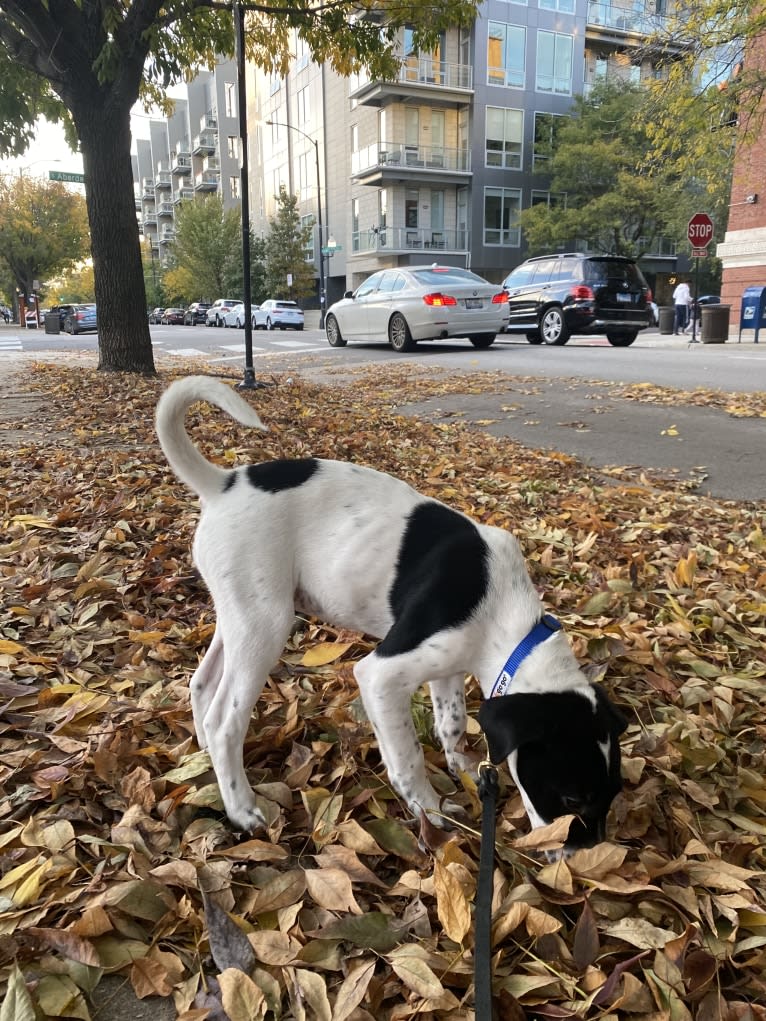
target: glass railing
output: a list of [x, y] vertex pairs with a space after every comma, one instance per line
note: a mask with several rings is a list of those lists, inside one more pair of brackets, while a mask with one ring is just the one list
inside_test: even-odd
[[468, 251], [468, 230], [392, 227], [385, 227], [359, 231], [352, 233], [352, 254], [356, 253], [382, 251], [404, 251], [421, 250], [431, 254], [447, 251]]
[[647, 10], [637, 9], [633, 6], [619, 6], [615, 4], [595, 2], [591, 1], [588, 5], [587, 24], [590, 25], [646, 35], [650, 35], [662, 31], [666, 28], [667, 20], [666, 16]]
[[[403, 60], [398, 74], [393, 82], [405, 84], [419, 84], [450, 89], [472, 90], [473, 86], [473, 66], [442, 61], [430, 56], [411, 56]], [[357, 77], [352, 86], [350, 94], [367, 87], [374, 81], [378, 81], [362, 74]]]
[[471, 166], [470, 149], [457, 149], [431, 145], [425, 146], [402, 143], [381, 141], [351, 154], [351, 174], [358, 174], [377, 167], [403, 168], [465, 172], [470, 172]]

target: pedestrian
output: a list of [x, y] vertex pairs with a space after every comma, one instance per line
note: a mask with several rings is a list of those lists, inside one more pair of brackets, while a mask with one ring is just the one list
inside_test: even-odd
[[675, 308], [674, 327], [673, 334], [685, 333], [689, 322], [689, 310], [691, 303], [691, 294], [688, 282], [682, 281], [676, 287], [673, 293], [673, 300]]

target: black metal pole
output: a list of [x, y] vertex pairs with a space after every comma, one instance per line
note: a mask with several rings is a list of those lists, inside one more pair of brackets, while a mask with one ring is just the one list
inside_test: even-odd
[[253, 360], [250, 225], [249, 202], [247, 115], [246, 104], [245, 49], [244, 12], [238, 0], [234, 0], [233, 7], [238, 87], [238, 108], [241, 151], [240, 178], [240, 198], [241, 204], [243, 284], [245, 347], [245, 362], [243, 379], [239, 387], [245, 389], [255, 389], [265, 385], [256, 381]]
[[694, 292], [692, 307], [692, 335], [690, 339], [690, 343], [697, 343], [696, 331], [697, 323], [697, 314], [700, 310], [698, 305], [699, 291], [699, 270], [700, 260], [698, 256], [696, 259], [695, 273]]
[[313, 140], [315, 151], [315, 158], [317, 185], [317, 215], [319, 242], [319, 287], [320, 309], [319, 328], [324, 330], [325, 320], [325, 312], [327, 299], [322, 236], [322, 220], [321, 187], [319, 152], [318, 140]]

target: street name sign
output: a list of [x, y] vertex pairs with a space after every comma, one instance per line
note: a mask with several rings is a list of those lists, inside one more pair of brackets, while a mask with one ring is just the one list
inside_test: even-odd
[[714, 228], [712, 219], [707, 213], [699, 212], [694, 214], [688, 223], [687, 232], [687, 238], [693, 249], [706, 249], [713, 237]]
[[84, 183], [84, 174], [80, 173], [54, 171], [50, 170], [49, 173], [49, 180], [53, 181], [73, 183]]

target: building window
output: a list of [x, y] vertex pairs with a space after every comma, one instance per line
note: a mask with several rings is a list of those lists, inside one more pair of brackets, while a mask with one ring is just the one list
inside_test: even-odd
[[304, 124], [310, 120], [310, 87], [307, 86], [297, 92], [296, 101], [297, 107], [296, 111], [297, 117], [298, 124]]
[[534, 146], [533, 153], [533, 169], [542, 170], [550, 159], [555, 153], [558, 133], [565, 122], [565, 115], [561, 115], [544, 112], [536, 112], [535, 117]]
[[296, 183], [296, 191], [298, 196], [301, 201], [307, 201], [310, 196], [310, 192], [315, 183], [316, 172], [314, 161], [309, 162], [309, 155], [304, 153], [296, 157], [294, 163], [294, 168]]
[[531, 195], [531, 206], [545, 205], [549, 208], [557, 208], [566, 209], [566, 193], [553, 193], [541, 190], [532, 190]]
[[538, 0], [540, 9], [554, 10], [563, 13], [575, 13], [575, 5], [574, 0]]
[[281, 78], [278, 76], [272, 76], [269, 80], [269, 95], [273, 95], [279, 91], [281, 86]]
[[240, 178], [237, 176], [231, 176], [229, 179], [230, 191], [231, 197], [234, 199], [240, 199]]
[[227, 141], [227, 153], [230, 159], [239, 159], [239, 138], [236, 136], [228, 136]]
[[237, 116], [237, 87], [235, 83], [225, 82], [224, 87], [225, 115], [232, 118]]
[[309, 49], [305, 39], [302, 38], [296, 30], [295, 37], [295, 51], [296, 55], [295, 68], [296, 72], [308, 66], [309, 60]]
[[358, 125], [355, 124], [350, 127], [350, 134], [351, 152], [354, 153], [359, 151], [359, 136]]
[[537, 91], [562, 95], [572, 95], [572, 72], [573, 36], [543, 31], [538, 31], [537, 36], [536, 86]]
[[488, 188], [484, 188], [484, 244], [488, 246], [520, 246], [520, 229], [518, 222], [521, 200], [521, 189]]
[[304, 251], [304, 261], [312, 264], [315, 260], [315, 244], [313, 227], [315, 223], [315, 219], [313, 215], [305, 215], [300, 218], [301, 231], [307, 227], [311, 227], [312, 231], [308, 237]]
[[419, 192], [416, 190], [407, 190], [405, 194], [405, 226], [408, 228], [418, 228], [418, 216]]
[[360, 204], [358, 198], [353, 198], [351, 205], [351, 222], [352, 244], [352, 250], [356, 252], [360, 250], [360, 241], [359, 228], [360, 218]]
[[487, 106], [486, 111], [486, 166], [518, 170], [522, 169], [523, 129], [523, 111], [519, 110]]
[[489, 25], [487, 58], [488, 66], [488, 83], [492, 85], [509, 86], [523, 88], [525, 81], [525, 65], [526, 31], [525, 27], [490, 21]]

